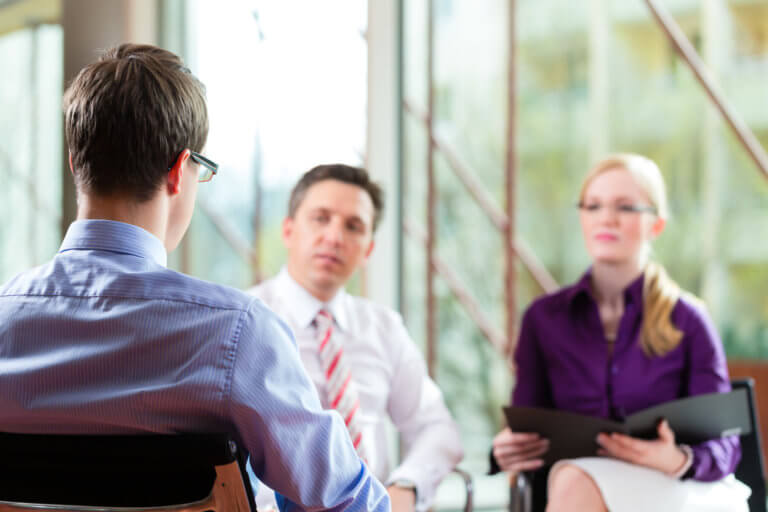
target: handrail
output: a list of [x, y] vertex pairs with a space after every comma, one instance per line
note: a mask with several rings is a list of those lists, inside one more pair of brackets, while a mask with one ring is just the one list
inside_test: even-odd
[[[506, 213], [499, 207], [495, 203], [476, 175], [460, 158], [450, 145], [439, 134], [435, 133], [432, 141], [434, 146], [446, 159], [451, 169], [495, 227], [501, 232], [505, 231], [508, 220]], [[558, 289], [559, 285], [546, 268], [536, 257], [534, 253], [519, 235], [515, 237], [512, 249], [524, 266], [544, 292], [550, 293]], [[427, 123], [427, 116], [410, 102], [406, 100], [404, 104], [405, 110], [423, 122]]]
[[[436, 243], [436, 214], [438, 196], [435, 167], [435, 152], [432, 144], [435, 128], [434, 124], [435, 98], [434, 70], [435, 66], [434, 51], [435, 18], [434, 13], [434, 0], [427, 0], [427, 82], [428, 86], [427, 99], [426, 127], [428, 138], [428, 146], [426, 168], [427, 173], [425, 249], [429, 258], [434, 254]], [[426, 362], [429, 375], [434, 379], [438, 357], [437, 352], [437, 308], [434, 289], [434, 276], [433, 265], [427, 265], [425, 280], [426, 296]]]
[[[15, 170], [15, 164], [11, 159], [4, 149], [0, 147], [0, 159], [4, 160], [4, 164], [0, 166], [0, 170], [11, 178], [28, 186], [35, 185], [34, 181], [28, 176]], [[29, 199], [35, 210], [41, 211], [57, 222], [60, 222], [61, 218], [60, 212], [56, 211], [52, 208], [37, 195], [30, 195]]]
[[258, 268], [253, 267], [253, 262], [258, 261], [258, 257], [257, 253], [245, 239], [232, 226], [227, 220], [213, 209], [210, 206], [204, 199], [198, 197], [197, 202], [199, 209], [211, 222], [216, 231], [220, 234], [226, 243], [245, 261], [249, 263], [256, 274], [260, 273]]
[[517, 79], [517, 55], [516, 46], [517, 28], [516, 24], [517, 4], [516, 0], [507, 0], [507, 101], [506, 124], [506, 144], [504, 174], [504, 196], [505, 210], [507, 222], [502, 232], [505, 247], [504, 292], [506, 311], [506, 332], [507, 342], [503, 353], [509, 356], [513, 353], [517, 336], [517, 309], [518, 305], [517, 288], [517, 274], [514, 245], [517, 234], [516, 214], [517, 200], [517, 171], [518, 167], [517, 148], [517, 98], [518, 94]]
[[707, 94], [730, 127], [763, 176], [768, 180], [768, 155], [751, 130], [731, 108], [724, 98], [695, 49], [674, 19], [656, 0], [645, 0], [655, 20], [662, 28], [677, 52], [688, 65]]
[[[472, 295], [457, 275], [445, 261], [435, 253], [431, 253], [430, 258], [430, 267], [445, 281], [452, 293], [464, 309], [467, 314], [474, 322], [482, 334], [500, 353], [504, 353], [507, 345], [507, 339], [503, 332], [496, 328], [491, 320], [486, 315], [476, 299]], [[403, 224], [404, 232], [419, 242], [426, 248], [426, 235], [423, 230], [412, 222], [406, 219]]]

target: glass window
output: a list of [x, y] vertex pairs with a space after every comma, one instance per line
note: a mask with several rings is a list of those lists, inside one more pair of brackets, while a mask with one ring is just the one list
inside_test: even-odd
[[[768, 256], [768, 185], [712, 105], [686, 64], [681, 61], [642, 2], [528, 0], [517, 2], [516, 72], [517, 76], [516, 130], [517, 168], [516, 226], [518, 233], [560, 284], [573, 283], [588, 265], [575, 209], [580, 183], [591, 162], [612, 151], [631, 151], [647, 155], [659, 163], [668, 185], [673, 214], [666, 231], [654, 246], [655, 256], [682, 286], [704, 298], [722, 334], [729, 357], [766, 357], [768, 329], [768, 296], [765, 291]], [[456, 153], [502, 208], [506, 143], [508, 35], [506, 1], [454, 1], [436, 9], [434, 48], [435, 129], [438, 137]], [[499, 407], [509, 400], [512, 373], [503, 355], [492, 349], [441, 278], [437, 276], [438, 362], [436, 377], [460, 423], [467, 455], [463, 465], [479, 475], [486, 471], [491, 438], [503, 426]], [[764, 88], [768, 80], [768, 6], [753, 2], [701, 2], [681, 0], [664, 2], [713, 73], [733, 108], [768, 148], [768, 111]], [[437, 254], [453, 268], [498, 329], [504, 328], [503, 290], [504, 264], [502, 237], [457, 178], [443, 152], [435, 152], [438, 196]], [[405, 101], [417, 111], [427, 112], [427, 1], [406, 2], [404, 23]], [[405, 218], [425, 227], [427, 131], [420, 117], [406, 113], [404, 145]], [[426, 260], [423, 245], [410, 239], [405, 245], [405, 314], [410, 331], [421, 341], [425, 340], [425, 284]], [[542, 291], [520, 266], [517, 282], [519, 313]]]
[[331, 3], [308, 0], [285, 2], [258, 1], [214, 3], [200, 0], [190, 3], [190, 65], [206, 86], [211, 129], [205, 154], [221, 164], [219, 175], [199, 188], [199, 204], [185, 245], [176, 257], [176, 264], [198, 276], [243, 288], [277, 272], [285, 258], [279, 229], [287, 209], [288, 193], [300, 176], [316, 164], [338, 162], [361, 166], [365, 157], [367, 82], [366, 3], [349, 0]]
[[62, 33], [59, 25], [35, 25], [0, 36], [0, 60], [4, 70], [0, 92], [0, 110], [3, 120], [0, 124], [0, 179], [4, 185], [0, 189], [0, 216], [3, 220], [0, 236], [0, 282], [4, 282], [17, 273], [49, 259], [57, 251], [60, 240], [60, 215], [62, 164], [61, 102], [62, 88]]

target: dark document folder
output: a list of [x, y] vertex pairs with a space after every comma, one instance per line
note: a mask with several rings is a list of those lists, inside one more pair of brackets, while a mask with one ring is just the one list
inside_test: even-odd
[[696, 444], [709, 440], [734, 435], [744, 435], [752, 432], [746, 390], [739, 389], [726, 393], [715, 393], [693, 396], [668, 402], [634, 413], [621, 422], [553, 409], [522, 407], [504, 407], [504, 411], [511, 430], [521, 432], [535, 432], [550, 440], [550, 450], [543, 456], [545, 463], [549, 464], [561, 459], [596, 455], [598, 446], [595, 438], [601, 432], [618, 432], [641, 438], [652, 439], [657, 437], [657, 424], [662, 419], [667, 419], [679, 443]]

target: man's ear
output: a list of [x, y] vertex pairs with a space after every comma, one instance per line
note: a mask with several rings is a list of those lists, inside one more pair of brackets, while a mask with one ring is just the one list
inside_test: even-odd
[[169, 170], [167, 177], [167, 190], [170, 195], [177, 195], [181, 190], [181, 185], [184, 174], [184, 165], [190, 157], [190, 149], [186, 149], [180, 153], [173, 165]]
[[365, 256], [365, 261], [367, 262], [373, 250], [375, 245], [375, 241], [372, 239], [368, 248], [366, 251]]
[[289, 216], [283, 219], [282, 226], [282, 236], [283, 242], [286, 248], [290, 248], [291, 241], [291, 237], [294, 225], [294, 219]]
[[68, 153], [68, 158], [70, 171], [73, 177], [74, 177], [74, 173], [73, 160], [71, 152]]

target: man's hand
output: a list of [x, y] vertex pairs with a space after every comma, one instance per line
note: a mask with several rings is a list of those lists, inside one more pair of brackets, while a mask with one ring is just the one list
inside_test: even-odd
[[597, 450], [599, 455], [609, 456], [629, 462], [658, 470], [668, 475], [673, 475], [679, 471], [687, 461], [687, 455], [675, 442], [675, 436], [667, 421], [663, 420], [658, 426], [658, 439], [652, 440], [643, 440], [617, 433], [607, 434], [602, 433], [598, 435], [597, 441], [601, 448]]
[[536, 433], [527, 433], [513, 432], [507, 427], [494, 437], [493, 444], [493, 455], [501, 470], [509, 472], [517, 472], [536, 469], [543, 465], [543, 459], [537, 458], [545, 453], [549, 448], [549, 440], [542, 438]]
[[391, 485], [387, 489], [391, 502], [391, 506], [392, 512], [413, 512], [415, 509], [416, 495], [414, 490]]

